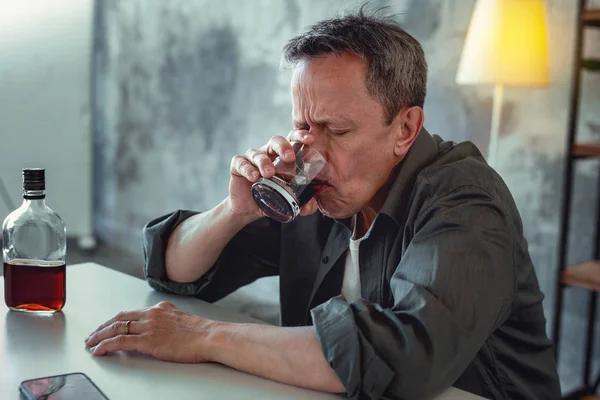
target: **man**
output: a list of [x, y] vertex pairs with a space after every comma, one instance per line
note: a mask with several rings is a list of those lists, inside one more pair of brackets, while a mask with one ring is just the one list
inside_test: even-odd
[[[321, 22], [287, 43], [283, 58], [292, 65], [293, 130], [287, 138], [274, 137], [263, 147], [232, 158], [229, 197], [204, 214], [182, 211], [156, 219], [145, 227], [146, 278], [154, 289], [215, 301], [262, 276], [280, 275], [282, 327], [217, 322], [190, 315], [165, 302], [149, 309], [122, 313], [99, 327], [86, 341], [95, 356], [118, 350], [134, 350], [167, 360], [182, 362], [217, 362], [273, 380], [361, 399], [395, 398], [424, 399], [452, 385], [494, 399], [559, 399], [560, 392], [551, 342], [547, 338], [540, 290], [522, 231], [520, 217], [508, 189], [471, 143], [446, 143], [422, 129], [427, 67], [421, 45], [392, 20], [362, 13]], [[277, 155], [291, 161], [294, 157], [289, 141], [297, 140], [314, 146], [328, 161], [326, 172], [327, 187], [302, 209], [302, 216], [287, 225], [265, 218], [251, 198], [250, 187], [260, 177], [273, 177], [273, 160]]]

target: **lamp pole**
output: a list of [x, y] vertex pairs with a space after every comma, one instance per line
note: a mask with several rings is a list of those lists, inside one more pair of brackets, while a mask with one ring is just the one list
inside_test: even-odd
[[488, 164], [494, 168], [497, 164], [497, 157], [498, 139], [499, 135], [502, 110], [503, 96], [503, 90], [504, 88], [502, 84], [495, 84], [494, 90], [493, 101], [490, 135], [488, 151]]

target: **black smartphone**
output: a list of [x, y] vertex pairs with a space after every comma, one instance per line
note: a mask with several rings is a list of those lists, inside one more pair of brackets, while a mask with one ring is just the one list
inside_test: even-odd
[[78, 399], [95, 400], [108, 400], [108, 398], [91, 380], [88, 376], [83, 373], [72, 373], [66, 374], [39, 378], [23, 381], [20, 386], [21, 393], [29, 400], [74, 400]]

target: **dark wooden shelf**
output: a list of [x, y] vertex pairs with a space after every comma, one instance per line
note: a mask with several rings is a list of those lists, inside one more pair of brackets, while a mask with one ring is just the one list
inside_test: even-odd
[[[593, 6], [589, 0], [568, 1], [577, 7], [574, 43], [575, 55], [573, 72], [572, 70], [568, 114], [568, 141], [563, 186], [563, 200], [561, 204], [561, 215], [559, 235], [559, 248], [557, 263], [556, 291], [552, 335], [555, 344], [554, 353], [557, 359], [560, 352], [561, 330], [565, 289], [572, 287], [584, 288], [592, 301], [600, 290], [600, 260], [594, 260], [577, 265], [567, 266], [569, 239], [569, 227], [572, 220], [571, 215], [574, 186], [575, 164], [582, 159], [600, 159], [600, 139], [594, 138], [587, 142], [579, 143], [577, 141], [579, 127], [577, 115], [578, 105], [581, 100], [584, 74], [599, 73], [598, 55], [591, 58], [584, 57], [584, 36], [587, 30], [600, 28], [600, 6], [595, 1]], [[563, 400], [600, 400], [595, 392], [600, 384], [600, 378], [592, 376], [595, 372], [592, 366], [593, 350], [597, 345], [595, 341], [594, 328], [596, 321], [596, 302], [592, 302], [587, 310], [585, 342], [582, 356], [583, 366], [580, 379], [584, 386], [570, 394], [562, 397]], [[594, 258], [600, 258], [600, 230], [595, 235]], [[590, 218], [589, 224], [599, 222], [594, 218]], [[600, 199], [593, 198], [589, 200], [600, 203]]]
[[583, 20], [585, 25], [591, 26], [600, 27], [600, 9], [588, 9], [583, 12]]
[[584, 387], [564, 396], [561, 400], [600, 400], [600, 397], [599, 397], [593, 393], [595, 392], [590, 388]]
[[565, 285], [583, 288], [595, 291], [600, 293], [600, 261], [592, 261], [566, 268], [562, 271], [561, 278], [561, 282]]
[[582, 65], [581, 65], [584, 70], [594, 73], [596, 72], [600, 72], [600, 59], [593, 58], [589, 58], [587, 59], [583, 59], [582, 61]]
[[582, 158], [583, 157], [600, 157], [600, 142], [588, 142], [586, 143], [578, 143], [574, 144], [572, 151], [573, 156]]

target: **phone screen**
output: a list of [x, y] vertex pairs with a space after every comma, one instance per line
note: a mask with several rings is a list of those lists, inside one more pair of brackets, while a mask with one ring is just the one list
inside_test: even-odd
[[26, 381], [21, 384], [21, 389], [28, 399], [37, 400], [74, 400], [78, 399], [97, 400], [109, 400], [91, 381], [87, 376], [81, 373], [68, 374], [34, 379]]

